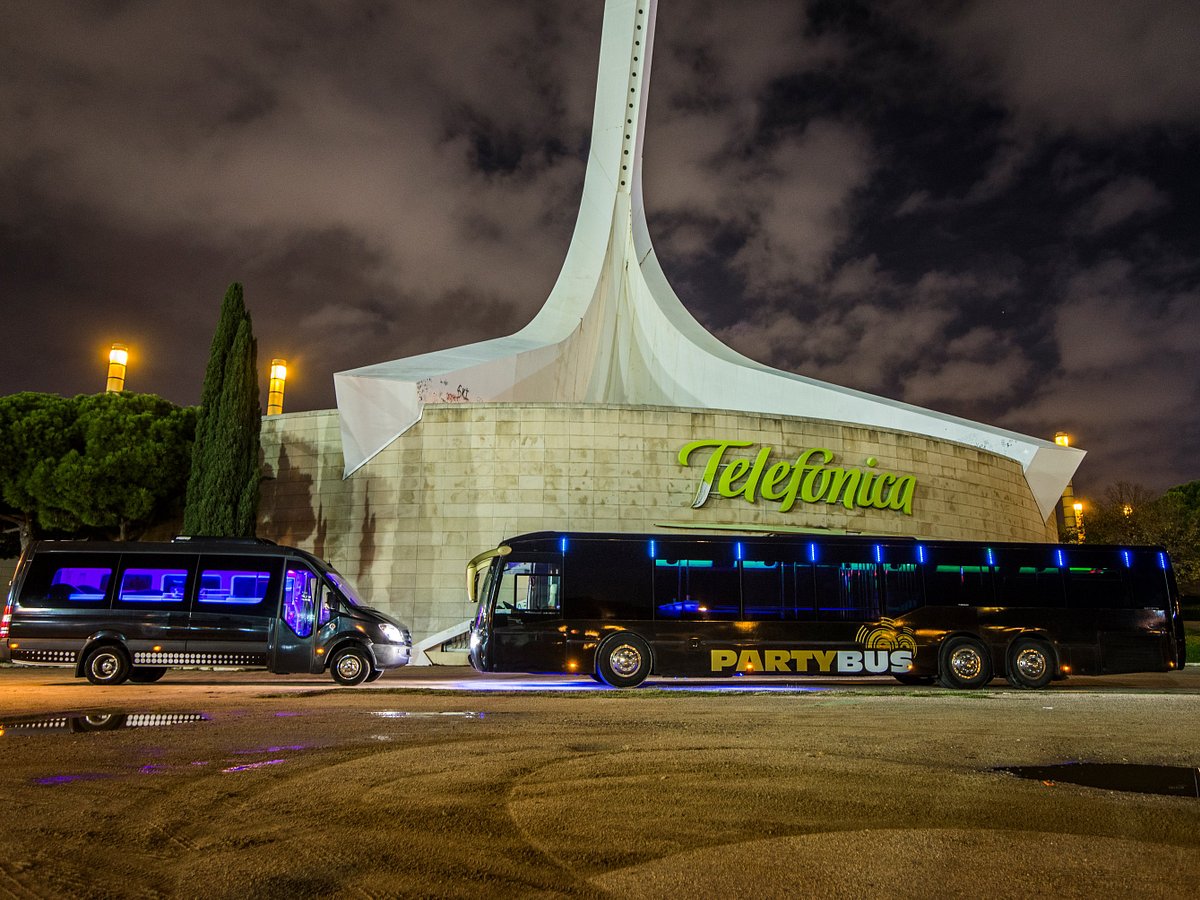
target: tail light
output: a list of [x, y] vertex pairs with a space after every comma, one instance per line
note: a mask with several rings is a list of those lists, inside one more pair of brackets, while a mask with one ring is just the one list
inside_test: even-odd
[[0, 640], [4, 640], [8, 638], [10, 632], [10, 628], [12, 617], [12, 601], [10, 598], [4, 607], [3, 615], [0, 619]]

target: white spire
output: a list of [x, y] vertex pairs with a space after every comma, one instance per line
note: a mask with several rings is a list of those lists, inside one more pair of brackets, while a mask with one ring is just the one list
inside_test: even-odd
[[642, 198], [641, 161], [651, 55], [657, 0], [606, 0], [592, 134], [580, 210], [562, 270], [543, 308], [525, 328], [510, 336], [337, 373], [335, 379], [347, 476], [418, 421], [425, 402], [484, 401], [646, 404], [764, 412], [900, 430], [970, 445], [1020, 462], [1044, 517], [1048, 517], [1083, 457], [1083, 451], [773, 369], [736, 353], [700, 326], [679, 301], [658, 264], [648, 232]]

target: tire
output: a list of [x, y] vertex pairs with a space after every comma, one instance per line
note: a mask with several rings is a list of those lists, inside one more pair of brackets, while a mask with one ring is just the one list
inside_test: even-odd
[[960, 636], [949, 639], [941, 654], [938, 682], [941, 686], [956, 689], [975, 689], [985, 686], [993, 677], [990, 653], [984, 644], [974, 637]]
[[627, 632], [620, 632], [607, 638], [597, 650], [596, 663], [596, 674], [603, 683], [620, 688], [639, 686], [648, 677], [652, 670], [653, 662], [651, 651], [647, 643], [637, 635]]
[[371, 661], [364, 650], [358, 647], [350, 646], [336, 652], [329, 665], [330, 674], [337, 683], [344, 686], [355, 686], [365, 681], [369, 676], [372, 670]]
[[129, 679], [132, 683], [145, 684], [157, 682], [167, 673], [167, 667], [133, 667], [130, 672]]
[[934, 684], [937, 678], [933, 676], [916, 675], [903, 673], [892, 676], [901, 684], [913, 686], [925, 686]]
[[1023, 689], [1042, 689], [1053, 679], [1056, 668], [1053, 652], [1048, 644], [1043, 641], [1032, 638], [1020, 638], [1013, 644], [1008, 656], [1007, 679], [1011, 687]]
[[128, 655], [119, 645], [105, 644], [92, 649], [84, 659], [83, 670], [89, 682], [96, 685], [107, 686], [122, 684], [129, 678], [131, 667]]
[[384, 671], [383, 669], [372, 669], [365, 679], [365, 683], [371, 683], [379, 679], [383, 675]]

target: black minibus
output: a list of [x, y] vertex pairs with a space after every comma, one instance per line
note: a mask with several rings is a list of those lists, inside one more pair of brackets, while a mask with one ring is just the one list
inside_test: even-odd
[[326, 563], [301, 550], [258, 539], [227, 539], [201, 537], [162, 542], [121, 542], [42, 541], [34, 543], [20, 559], [0, 620], [0, 661], [27, 664], [67, 665], [94, 684], [147, 683], [159, 680], [171, 666], [263, 667], [276, 674], [329, 672], [338, 684], [356, 685], [409, 662], [412, 643], [408, 628], [364, 603], [347, 580]]

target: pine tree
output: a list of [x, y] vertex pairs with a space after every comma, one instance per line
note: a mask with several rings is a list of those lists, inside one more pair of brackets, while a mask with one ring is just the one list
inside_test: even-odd
[[249, 538], [255, 531], [260, 476], [259, 439], [261, 412], [259, 405], [256, 348], [250, 316], [244, 305], [242, 284], [232, 283], [224, 298], [201, 395], [183, 525], [184, 534]]

